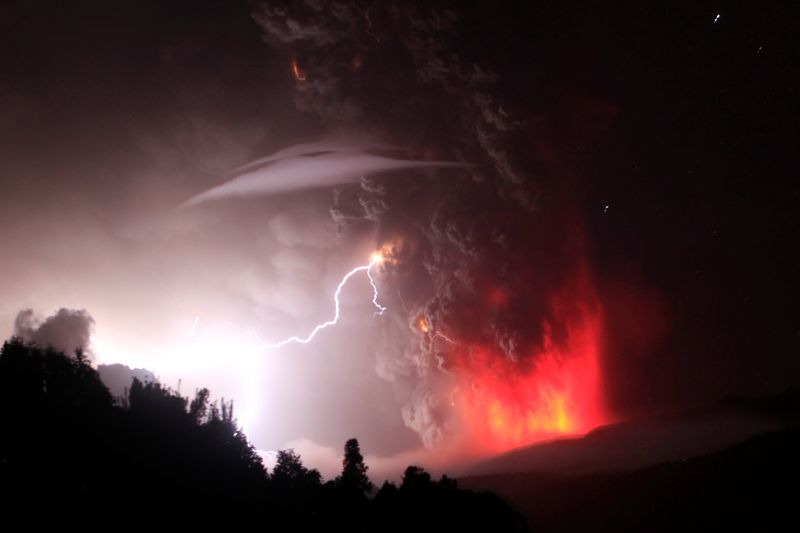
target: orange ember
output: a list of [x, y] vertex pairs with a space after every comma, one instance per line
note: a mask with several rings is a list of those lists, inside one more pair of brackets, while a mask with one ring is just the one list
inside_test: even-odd
[[306, 77], [305, 73], [301, 70], [299, 66], [296, 58], [292, 58], [291, 67], [292, 73], [296, 81], [305, 81]]
[[[458, 383], [450, 398], [452, 408], [458, 409], [473, 449], [496, 452], [558, 436], [584, 433], [608, 421], [603, 406], [599, 363], [602, 331], [601, 311], [593, 292], [585, 281], [551, 298], [551, 313], [549, 321], [543, 324], [543, 340], [530, 356], [514, 360], [504, 354], [492, 353], [491, 349], [475, 345], [463, 347], [453, 355], [449, 365]], [[561, 332], [556, 341], [553, 331], [557, 328]]]
[[420, 318], [418, 321], [418, 326], [420, 330], [424, 333], [428, 333], [429, 331], [429, 327], [426, 320], [424, 318]]
[[372, 252], [370, 259], [379, 264], [385, 264], [392, 265], [397, 263], [397, 254], [402, 244], [395, 242], [384, 243], [379, 249]]

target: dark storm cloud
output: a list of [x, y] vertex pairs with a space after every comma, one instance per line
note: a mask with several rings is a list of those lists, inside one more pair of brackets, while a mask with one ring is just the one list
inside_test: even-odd
[[[331, 4], [319, 1], [308, 1], [300, 5], [296, 4], [291, 6], [278, 6], [263, 4], [259, 10], [254, 13], [254, 18], [266, 31], [269, 38], [281, 43], [310, 42], [318, 46], [333, 45], [348, 29], [348, 21], [355, 22], [354, 13], [351, 7], [344, 3]], [[330, 24], [331, 17], [335, 17], [338, 23], [335, 27]], [[299, 8], [303, 11], [299, 14], [295, 14], [294, 10]]]
[[69, 355], [77, 349], [89, 350], [91, 337], [95, 322], [86, 310], [74, 310], [63, 308], [43, 320], [37, 318], [32, 310], [28, 309], [19, 312], [15, 320], [13, 334], [26, 342], [31, 342], [43, 347], [50, 346]]
[[[535, 203], [535, 189], [523, 169], [530, 164], [528, 146], [514, 148], [525, 121], [514, 116], [496, 94], [499, 75], [462, 55], [464, 36], [460, 36], [459, 17], [455, 11], [442, 7], [411, 3], [400, 7], [357, 2], [337, 3], [335, 7], [309, 0], [280, 8], [264, 5], [254, 13], [254, 19], [264, 28], [266, 41], [274, 46], [287, 45], [285, 52], [302, 71], [305, 79], [295, 84], [296, 105], [300, 110], [316, 112], [333, 129], [352, 126], [363, 132], [390, 132], [394, 139], [411, 145], [424, 154], [446, 151], [470, 160], [483, 163], [484, 171], [475, 178], [499, 181], [497, 191], [529, 208]], [[318, 39], [316, 35], [325, 35], [324, 44]]]
[[[271, 47], [283, 50], [290, 69], [290, 61], [304, 74], [294, 84], [297, 109], [316, 113], [329, 128], [373, 132], [405, 147], [413, 157], [458, 160], [471, 164], [468, 170], [419, 173], [417, 181], [394, 175], [366, 176], [357, 189], [339, 189], [331, 212], [340, 226], [365, 220], [376, 221], [380, 243], [390, 245], [395, 263], [386, 266], [383, 278], [393, 294], [390, 307], [400, 314], [384, 322], [384, 343], [376, 362], [379, 375], [394, 382], [405, 402], [403, 412], [406, 423], [430, 445], [446, 436], [453, 422], [442, 395], [451, 379], [447, 371], [448, 353], [454, 346], [441, 338], [421, 335], [416, 321], [423, 317], [433, 330], [462, 345], [475, 344], [492, 347], [500, 358], [524, 359], [543, 342], [542, 323], [550, 311], [548, 301], [549, 292], [562, 288], [574, 271], [581, 247], [579, 232], [571, 230], [554, 190], [549, 205], [540, 205], [537, 166], [527, 132], [532, 113], [499, 95], [500, 74], [466, 54], [466, 42], [478, 38], [452, 9], [422, 3], [396, 4], [337, 3], [331, 10], [319, 2], [294, 2], [280, 9], [264, 5], [253, 14]], [[502, 294], [503, 310], [486, 300], [489, 293]]]

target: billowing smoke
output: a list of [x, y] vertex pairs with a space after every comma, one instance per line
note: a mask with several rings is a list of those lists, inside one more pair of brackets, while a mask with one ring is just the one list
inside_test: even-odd
[[44, 319], [37, 318], [31, 309], [26, 309], [19, 312], [15, 320], [13, 334], [26, 342], [31, 342], [43, 347], [49, 346], [70, 355], [77, 349], [82, 349], [88, 353], [90, 349], [90, 340], [95, 321], [86, 310], [76, 310], [61, 308], [54, 314]]
[[500, 74], [482, 60], [492, 52], [482, 48], [480, 30], [448, 9], [426, 3], [326, 3], [308, 0], [281, 7], [263, 5], [253, 14], [270, 46], [285, 51], [287, 73], [295, 76], [295, 102], [298, 109], [316, 114], [328, 130], [367, 133], [404, 147], [412, 159], [468, 162], [465, 168], [425, 170], [410, 168], [387, 174], [363, 176], [358, 186], [337, 188], [331, 213], [340, 227], [372, 221], [386, 260], [382, 274], [382, 295], [391, 311], [384, 322], [383, 345], [375, 359], [378, 375], [392, 382], [402, 400], [404, 421], [431, 447], [449, 443], [491, 450], [520, 444], [545, 435], [583, 431], [602, 420], [599, 362], [602, 315], [587, 264], [580, 221], [569, 201], [568, 178], [548, 170], [535, 149], [536, 115], [529, 104], [499, 94]]

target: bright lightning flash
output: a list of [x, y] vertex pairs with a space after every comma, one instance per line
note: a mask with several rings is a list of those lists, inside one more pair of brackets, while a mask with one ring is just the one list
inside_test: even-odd
[[318, 332], [337, 323], [340, 317], [340, 294], [343, 288], [351, 277], [360, 272], [365, 271], [373, 291], [372, 303], [378, 310], [377, 314], [382, 314], [387, 308], [378, 303], [378, 289], [374, 281], [371, 270], [376, 265], [381, 264], [384, 260], [384, 256], [379, 252], [374, 252], [370, 258], [370, 262], [366, 265], [358, 266], [347, 273], [340, 281], [334, 294], [335, 313], [332, 319], [317, 325], [306, 337], [293, 336], [272, 344], [264, 343], [263, 348], [268, 349], [276, 349], [291, 343], [307, 344], [315, 337]]
[[[334, 294], [335, 313], [332, 319], [318, 325], [305, 337], [293, 336], [275, 343], [264, 342], [257, 333], [218, 319], [211, 320], [215, 325], [208, 330], [200, 326], [201, 315], [195, 315], [188, 333], [189, 339], [163, 349], [144, 343], [140, 344], [160, 355], [155, 368], [153, 360], [143, 360], [134, 355], [116, 350], [114, 346], [93, 335], [92, 343], [105, 354], [105, 360], [109, 362], [121, 362], [133, 367], [148, 367], [159, 373], [176, 376], [188, 369], [211, 368], [220, 363], [220, 354], [232, 351], [237, 354], [237, 366], [241, 367], [245, 376], [240, 395], [246, 408], [237, 417], [241, 426], [246, 432], [258, 417], [258, 385], [257, 376], [261, 374], [263, 359], [259, 355], [262, 351], [274, 349], [293, 343], [306, 344], [312, 341], [318, 332], [337, 323], [340, 317], [340, 294], [350, 278], [363, 271], [367, 276], [373, 292], [372, 302], [377, 310], [376, 314], [382, 314], [388, 309], [378, 302], [379, 292], [373, 276], [373, 268], [388, 260], [381, 252], [375, 252], [370, 257], [369, 263], [352, 269], [340, 281]], [[236, 331], [248, 333], [244, 336], [236, 335]]]

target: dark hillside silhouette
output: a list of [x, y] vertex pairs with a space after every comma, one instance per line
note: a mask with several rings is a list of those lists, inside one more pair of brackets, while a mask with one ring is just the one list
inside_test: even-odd
[[533, 473], [498, 474], [461, 479], [462, 484], [475, 489], [494, 490], [516, 506], [527, 518], [532, 528], [540, 532], [609, 531], [797, 531], [800, 527], [800, 453], [800, 425], [756, 437], [728, 449], [711, 454], [629, 471], [608, 472], [577, 476]]
[[488, 492], [477, 493], [458, 489], [456, 481], [443, 475], [439, 481], [434, 481], [429, 473], [417, 466], [409, 466], [405, 471], [400, 488], [388, 483], [382, 486], [374, 499], [380, 515], [386, 520], [384, 531], [403, 532], [418, 530], [443, 531], [526, 531], [527, 527], [523, 519], [513, 511], [508, 504]]
[[342, 475], [324, 484], [318, 471], [306, 468], [294, 450], [282, 450], [270, 476], [260, 458], [236, 424], [232, 402], [211, 402], [208, 389], [200, 389], [191, 400], [155, 382], [131, 381], [128, 397], [116, 403], [81, 351], [71, 356], [14, 339], [4, 343], [0, 357], [0, 511], [7, 524], [14, 520], [33, 525], [128, 527], [172, 524], [178, 527], [220, 525], [224, 527], [258, 525], [269, 531], [399, 531], [403, 530], [526, 531], [524, 520], [493, 494], [459, 490], [451, 479], [432, 480], [420, 467], [409, 467], [400, 488], [386, 483], [372, 500], [367, 496], [372, 487], [357, 439], [351, 439], [345, 444]]
[[[42, 505], [49, 509], [75, 510], [91, 502], [95, 514], [138, 513], [192, 517], [200, 508], [206, 514], [245, 513], [250, 498], [262, 489], [266, 478], [261, 460], [234, 424], [231, 405], [196, 407], [194, 412], [187, 412], [187, 400], [155, 383], [143, 384], [135, 379], [131, 385], [127, 409], [115, 406], [110, 394], [80, 351], [73, 358], [14, 339], [4, 344], [0, 360], [0, 417], [3, 427], [0, 449], [2, 456], [2, 500], [4, 509], [37, 520], [42, 518]], [[207, 402], [207, 392], [201, 391], [195, 401]]]

